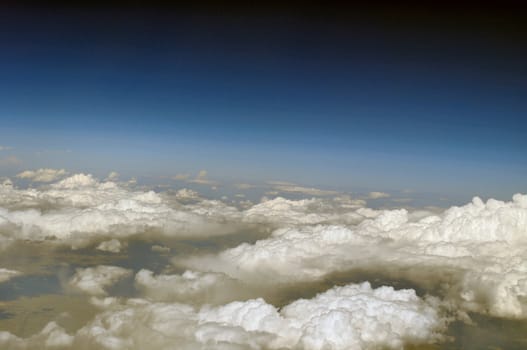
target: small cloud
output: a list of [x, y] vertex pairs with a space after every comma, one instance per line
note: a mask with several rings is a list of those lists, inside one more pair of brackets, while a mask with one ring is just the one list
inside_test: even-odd
[[190, 175], [188, 174], [177, 174], [173, 177], [171, 178], [174, 180], [179, 180], [177, 181], [185, 180], [189, 179]]
[[294, 183], [282, 181], [267, 181], [267, 184], [274, 186], [296, 186], [296, 184]]
[[200, 199], [200, 197], [199, 193], [193, 190], [185, 188], [178, 190], [175, 195], [178, 200], [195, 200]]
[[408, 203], [412, 201], [414, 199], [410, 198], [395, 198], [391, 199], [393, 202], [400, 203]]
[[379, 192], [375, 191], [369, 193], [368, 196], [369, 199], [374, 199], [389, 198], [391, 195], [387, 193], [383, 192]]
[[235, 184], [234, 187], [238, 189], [243, 190], [249, 189], [257, 187], [256, 185], [249, 184], [245, 183], [241, 183], [239, 184]]
[[10, 150], [13, 148], [9, 146], [4, 146], [0, 145], [0, 151], [5, 151]]
[[0, 268], [0, 283], [5, 282], [16, 276], [20, 274], [20, 272], [19, 271], [11, 270], [3, 268]]
[[169, 253], [171, 249], [168, 247], [163, 246], [159, 245], [155, 245], [151, 246], [151, 252], [164, 253]]
[[99, 250], [107, 252], [115, 253], [119, 253], [121, 250], [123, 246], [119, 240], [115, 239], [111, 239], [111, 240], [101, 242], [97, 247], [96, 249]]
[[118, 172], [112, 171], [108, 174], [108, 175], [106, 179], [106, 181], [116, 181], [118, 180], [120, 175], [119, 174]]
[[32, 170], [27, 170], [20, 173], [15, 176], [22, 179], [28, 179], [34, 182], [51, 182], [56, 180], [68, 174], [68, 172], [63, 169], [58, 169], [42, 168], [34, 171]]
[[294, 193], [298, 193], [303, 194], [314, 196], [320, 196], [335, 195], [339, 193], [336, 191], [328, 190], [324, 190], [316, 188], [300, 186], [295, 184], [284, 182], [278, 182], [267, 182], [272, 185], [273, 185], [273, 189], [280, 192]]
[[195, 179], [188, 180], [188, 182], [198, 184], [209, 185], [213, 186], [217, 185], [217, 182], [210, 180], [207, 177], [207, 171], [205, 170], [200, 170]]

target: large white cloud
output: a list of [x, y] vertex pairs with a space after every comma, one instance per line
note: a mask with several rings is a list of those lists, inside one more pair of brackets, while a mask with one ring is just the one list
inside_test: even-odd
[[173, 237], [202, 235], [202, 236], [222, 234], [231, 229], [223, 223], [239, 216], [238, 210], [217, 201], [203, 201], [200, 205], [185, 206], [177, 202], [177, 196], [172, 199], [168, 196], [149, 191], [135, 191], [112, 182], [100, 182], [90, 175], [76, 174], [50, 186], [39, 189], [19, 189], [6, 185], [0, 186], [0, 236], [4, 230], [3, 240], [14, 237], [18, 239], [43, 240], [49, 237], [75, 245], [84, 244], [94, 237], [112, 236], [112, 238], [126, 237], [137, 233], [154, 232]]
[[131, 299], [123, 303], [112, 299], [98, 303], [104, 310], [89, 323], [74, 334], [68, 334], [53, 322], [47, 325], [42, 332], [28, 339], [24, 340], [5, 332], [0, 332], [0, 346], [9, 346], [14, 349], [28, 347], [38, 341], [41, 347], [61, 346], [82, 349], [167, 349], [176, 347], [180, 349], [260, 349], [351, 350], [384, 348], [401, 349], [406, 342], [423, 343], [436, 341], [445, 324], [434, 308], [434, 302], [420, 299], [413, 290], [395, 290], [390, 287], [372, 289], [368, 283], [334, 288], [311, 299], [301, 299], [279, 309], [259, 298], [216, 306], [193, 307], [185, 304], [152, 302], [144, 299]]
[[404, 209], [368, 212], [372, 217], [364, 219], [357, 225], [312, 225], [282, 228], [275, 231], [270, 237], [251, 244], [245, 243], [213, 256], [192, 259], [185, 263], [192, 268], [223, 272], [246, 281], [256, 278], [278, 282], [316, 280], [334, 272], [362, 268], [383, 268], [390, 271], [400, 267], [399, 273], [411, 277], [418, 274], [420, 267], [429, 269], [430, 279], [441, 278], [430, 271], [455, 271], [457, 279], [451, 287], [456, 293], [455, 302], [466, 309], [506, 317], [527, 317], [527, 262], [527, 196], [515, 195], [512, 202], [490, 200], [484, 203], [478, 198], [463, 207], [453, 207], [438, 215], [422, 212], [410, 213]]
[[27, 170], [17, 174], [17, 178], [28, 179], [34, 182], [50, 182], [54, 181], [68, 174], [64, 169], [59, 169], [41, 168], [36, 170]]

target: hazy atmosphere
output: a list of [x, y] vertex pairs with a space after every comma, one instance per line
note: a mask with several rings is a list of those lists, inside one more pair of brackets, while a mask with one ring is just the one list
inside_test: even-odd
[[428, 5], [406, 2], [337, 5], [330, 2], [199, 2], [184, 4], [153, 2], [49, 2], [9, 1], [0, 5], [0, 349], [205, 349], [246, 350], [477, 349], [527, 349], [527, 83], [527, 28], [524, 9], [516, 3], [465, 3]]

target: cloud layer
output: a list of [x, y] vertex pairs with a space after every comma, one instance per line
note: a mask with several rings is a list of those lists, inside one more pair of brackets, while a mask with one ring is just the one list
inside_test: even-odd
[[[208, 199], [193, 190], [183, 189], [155, 192], [117, 181], [117, 174], [101, 181], [88, 174], [76, 174], [60, 181], [37, 188], [19, 189], [6, 179], [0, 186], [0, 249], [4, 251], [25, 244], [55, 247], [62, 251], [81, 247], [113, 263], [84, 258], [89, 264], [75, 267], [63, 281], [64, 293], [89, 299], [99, 312], [91, 321], [72, 331], [53, 318], [39, 333], [21, 339], [10, 332], [0, 332], [0, 348], [29, 349], [37, 346], [85, 349], [167, 349], [177, 344], [178, 349], [369, 349], [384, 348], [401, 349], [410, 343], [432, 343], [445, 341], [444, 331], [453, 319], [467, 321], [471, 312], [507, 319], [527, 319], [527, 195], [517, 194], [508, 202], [475, 198], [470, 203], [444, 210], [414, 209], [370, 209], [365, 202], [346, 195], [325, 193], [321, 198], [307, 190], [308, 198], [293, 200], [278, 197], [271, 199], [264, 198], [257, 204]], [[12, 276], [25, 277], [24, 269], [13, 270], [0, 267], [0, 283], [9, 284]], [[147, 252], [137, 253], [133, 240], [146, 242]], [[126, 296], [116, 292], [121, 282], [129, 284]], [[162, 256], [162, 264], [151, 264], [150, 255]], [[394, 281], [406, 281], [412, 288], [400, 289]], [[375, 192], [370, 198], [384, 198], [384, 194]], [[206, 172], [197, 177], [206, 182]]]

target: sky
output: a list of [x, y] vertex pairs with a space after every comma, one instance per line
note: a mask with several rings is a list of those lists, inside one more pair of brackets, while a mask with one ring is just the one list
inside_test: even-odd
[[517, 8], [480, 6], [436, 7], [392, 5], [377, 8], [365, 6], [336, 7], [309, 2], [303, 4], [225, 5], [203, 2], [201, 6], [154, 5], [146, 6], [107, 5], [3, 5], [0, 22], [0, 176], [12, 176], [26, 169], [60, 168], [102, 175], [114, 170], [126, 176], [158, 178], [207, 170], [208, 177], [228, 181], [285, 181], [328, 188], [397, 191], [410, 190], [447, 194], [492, 196], [503, 200], [527, 189], [527, 119], [526, 27]]

